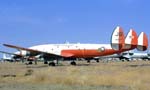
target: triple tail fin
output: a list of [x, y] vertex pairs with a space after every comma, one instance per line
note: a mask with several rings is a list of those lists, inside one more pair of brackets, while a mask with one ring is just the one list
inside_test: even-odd
[[116, 50], [120, 50], [122, 49], [127, 50], [131, 50], [137, 48], [137, 50], [142, 51], [144, 51], [148, 49], [148, 40], [147, 35], [143, 32], [142, 31], [138, 37], [136, 33], [133, 29], [130, 29], [130, 30], [127, 35], [125, 39], [124, 34], [124, 33], [121, 27], [118, 26], [118, 28], [117, 26], [112, 34], [111, 39], [111, 45], [112, 49]]
[[148, 46], [148, 39], [147, 35], [143, 32], [141, 32], [138, 38], [138, 41], [137, 50], [142, 51], [143, 51], [147, 50]]
[[112, 49], [117, 50], [119, 50], [123, 48], [124, 47], [124, 43], [125, 39], [123, 29], [121, 27], [117, 26], [113, 32], [111, 38], [111, 45]]

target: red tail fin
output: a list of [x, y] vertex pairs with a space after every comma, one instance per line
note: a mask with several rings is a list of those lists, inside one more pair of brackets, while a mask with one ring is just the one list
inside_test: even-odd
[[137, 47], [138, 39], [136, 32], [132, 29], [131, 28], [127, 35], [125, 39], [125, 42], [124, 49], [135, 49]]
[[143, 51], [147, 50], [148, 46], [148, 40], [147, 35], [143, 32], [141, 32], [138, 38], [138, 41], [137, 50], [142, 51]]
[[124, 37], [124, 33], [121, 27], [118, 26], [118, 28], [117, 26], [112, 34], [111, 41], [111, 46], [114, 50], [118, 50], [122, 49], [124, 45], [124, 40], [125, 42]]

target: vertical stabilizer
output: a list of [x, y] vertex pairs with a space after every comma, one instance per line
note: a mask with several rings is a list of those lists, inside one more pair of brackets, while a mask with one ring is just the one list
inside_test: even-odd
[[142, 51], [143, 51], [147, 50], [148, 46], [148, 40], [147, 35], [143, 32], [141, 32], [138, 38], [138, 41], [137, 50]]
[[132, 29], [131, 28], [127, 35], [125, 39], [125, 42], [124, 49], [135, 49], [137, 47], [138, 39], [136, 32]]
[[112, 34], [111, 39], [111, 47], [115, 50], [119, 50], [123, 48], [124, 44], [124, 33], [121, 27], [117, 26]]

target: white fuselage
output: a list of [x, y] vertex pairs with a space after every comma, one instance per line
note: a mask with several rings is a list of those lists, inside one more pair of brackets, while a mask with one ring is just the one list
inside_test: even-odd
[[[31, 49], [40, 51], [54, 54], [59, 55], [61, 55], [61, 51], [64, 50], [84, 50], [82, 49], [87, 50], [97, 50], [101, 48], [110, 49], [112, 49], [110, 44], [83, 44], [77, 43], [79, 44], [48, 44], [38, 45], [30, 47], [28, 48]], [[27, 53], [27, 51], [22, 50], [22, 55], [26, 55]]]

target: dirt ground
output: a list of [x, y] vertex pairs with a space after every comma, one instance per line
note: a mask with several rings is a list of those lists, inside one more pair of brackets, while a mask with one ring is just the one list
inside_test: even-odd
[[11, 63], [7, 62], [0, 63], [0, 90], [149, 90], [150, 80], [150, 62], [148, 61], [141, 61], [121, 62], [102, 62], [98, 63], [94, 62], [88, 64], [84, 61], [78, 61], [76, 66], [70, 66], [68, 62], [64, 62], [63, 61], [61, 65], [55, 67], [51, 67], [47, 65], [45, 65], [41, 62], [38, 63], [38, 65], [26, 65], [20, 62], [15, 63]]

